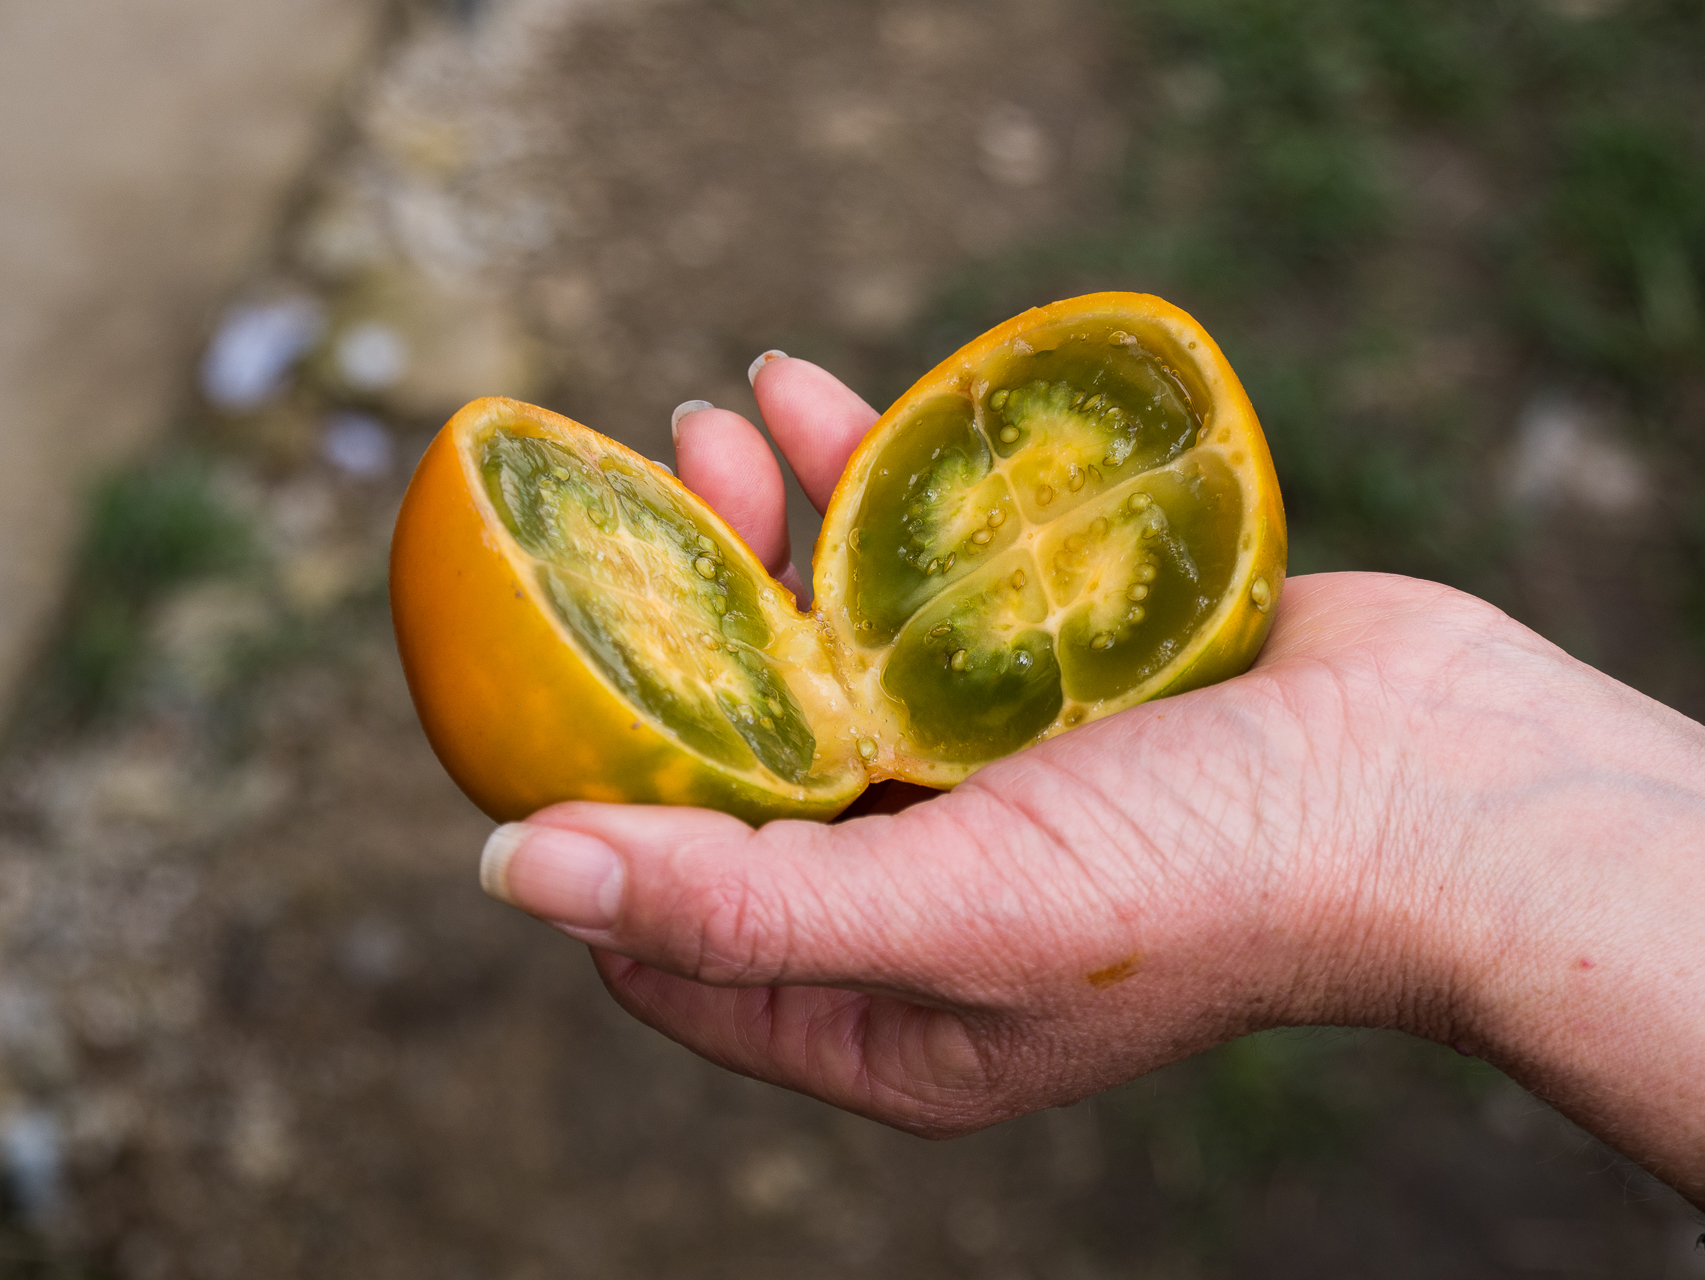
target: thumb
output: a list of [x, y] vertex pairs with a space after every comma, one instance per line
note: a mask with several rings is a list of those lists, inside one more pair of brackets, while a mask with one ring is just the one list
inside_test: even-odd
[[492, 833], [482, 857], [481, 884], [491, 896], [553, 923], [588, 943], [696, 982], [718, 986], [843, 986], [922, 994], [920, 941], [950, 924], [965, 885], [937, 884], [957, 859], [923, 828], [932, 824], [912, 811], [831, 826], [782, 820], [756, 830], [727, 815], [700, 809], [573, 803], [554, 807]]

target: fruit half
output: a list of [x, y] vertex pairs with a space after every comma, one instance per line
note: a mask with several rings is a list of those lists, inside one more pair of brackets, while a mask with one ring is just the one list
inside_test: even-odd
[[662, 468], [569, 419], [512, 400], [477, 400], [454, 417], [425, 454], [404, 500], [392, 549], [392, 609], [405, 670], [428, 737], [452, 776], [491, 817], [508, 821], [565, 798], [691, 804], [723, 809], [748, 820], [833, 816], [873, 780], [890, 777], [948, 788], [983, 764], [1094, 718], [1243, 672], [1264, 642], [1285, 573], [1285, 524], [1270, 456], [1248, 399], [1214, 342], [1184, 313], [1148, 295], [1098, 294], [1027, 312], [970, 344], [918, 383], [880, 419], [852, 458], [830, 504], [814, 559], [815, 611], [806, 616], [721, 519]]

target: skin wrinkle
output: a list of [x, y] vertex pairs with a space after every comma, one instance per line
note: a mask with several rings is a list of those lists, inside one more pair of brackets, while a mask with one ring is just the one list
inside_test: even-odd
[[[997, 829], [1020, 831], [1030, 827], [1042, 832], [1048, 857], [1045, 862], [1032, 854], [1022, 859], [1007, 859], [1004, 867], [1011, 875], [1022, 876], [1031, 891], [1023, 897], [1029, 905], [1044, 905], [1058, 893], [1059, 881], [1055, 873], [1061, 863], [1072, 867], [1085, 886], [1087, 896], [1097, 896], [1103, 901], [1120, 901], [1111, 873], [1084, 847], [1092, 843], [1051, 821], [1043, 821], [1033, 808], [1010, 795], [985, 793], [988, 801], [1005, 815]], [[1121, 842], [1104, 828], [1098, 828], [1103, 840], [1099, 848], [1116, 853], [1122, 849]], [[1126, 833], [1138, 844], [1146, 843], [1135, 821], [1125, 824]], [[1077, 805], [1072, 810], [1074, 820], [1096, 822]], [[1062, 903], [1061, 908], [1069, 914], [1076, 903]], [[1050, 796], [1049, 808], [1059, 799]], [[1026, 865], [1035, 867], [1025, 875]]]
[[[974, 835], [961, 817], [961, 804], [936, 805], [927, 816], [890, 821], [895, 831], [924, 821], [949, 830], [930, 830], [924, 837], [907, 842], [902, 852], [895, 841], [874, 842], [890, 876], [891, 893], [871, 902], [905, 902], [912, 907], [918, 937], [928, 936], [932, 930], [980, 925], [983, 921], [967, 916], [964, 910], [970, 888], [961, 877], [950, 875], [919, 876], [919, 867], [932, 868], [932, 858], [914, 851], [973, 846]], [[1007, 974], [992, 963], [1003, 949], [985, 944], [959, 951], [951, 987], [938, 979], [922, 980], [922, 970], [941, 967], [936, 957], [914, 956], [914, 966], [920, 971], [916, 986], [939, 1000], [970, 1008], [990, 1004], [994, 993], [1003, 990]], [[978, 861], [975, 869], [979, 877], [986, 876], [1003, 861], [985, 856]], [[969, 957], [973, 967], [964, 968]]]
[[[1046, 835], [1040, 848], [1030, 843], [1020, 850], [1005, 846], [997, 853], [975, 837], [976, 830], [1001, 832], [1006, 840], [1028, 830], [1021, 822], [987, 818], [989, 810], [1002, 811], [1008, 807], [997, 792], [981, 790], [955, 804], [941, 806], [941, 817], [957, 827], [966, 847], [981, 847], [977, 868], [980, 879], [976, 900], [984, 907], [969, 923], [977, 930], [981, 946], [972, 949], [974, 967], [966, 976], [975, 979], [964, 1003], [997, 1009], [1008, 1000], [1012, 981], [1033, 982], [1034, 965], [1016, 964], [1010, 937], [1061, 936], [1037, 927], [1049, 922], [1037, 914], [1058, 892], [1061, 884], [1047, 872], [1062, 853]], [[954, 895], [955, 914], [961, 914], [964, 893]], [[997, 899], [987, 890], [990, 883], [1002, 890]]]

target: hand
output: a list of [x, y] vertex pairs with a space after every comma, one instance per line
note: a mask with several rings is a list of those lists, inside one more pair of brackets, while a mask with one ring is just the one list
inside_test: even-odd
[[[1289, 581], [1266, 650], [1248, 675], [1090, 724], [983, 769], [948, 795], [832, 826], [777, 821], [757, 831], [717, 812], [572, 803], [495, 834], [481, 871], [488, 891], [590, 943], [609, 990], [635, 1016], [718, 1063], [923, 1135], [948, 1136], [1082, 1097], [1247, 1032], [1285, 1024], [1398, 1027], [1486, 1057], [1700, 1202], [1705, 1191], [1705, 729], [1574, 660], [1490, 606], [1442, 586], [1390, 576], [1339, 573]], [[704, 409], [678, 422], [679, 476], [728, 517], [774, 573], [789, 563], [781, 473], [757, 430], [732, 412]], [[822, 369], [782, 357], [755, 374], [758, 403], [778, 445], [819, 509], [876, 413]]]

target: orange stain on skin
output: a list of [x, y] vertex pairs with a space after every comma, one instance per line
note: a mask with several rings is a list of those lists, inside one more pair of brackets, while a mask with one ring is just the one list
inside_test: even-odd
[[1090, 985], [1098, 990], [1106, 989], [1125, 981], [1136, 973], [1143, 959], [1141, 953], [1134, 953], [1108, 966], [1085, 975]]

